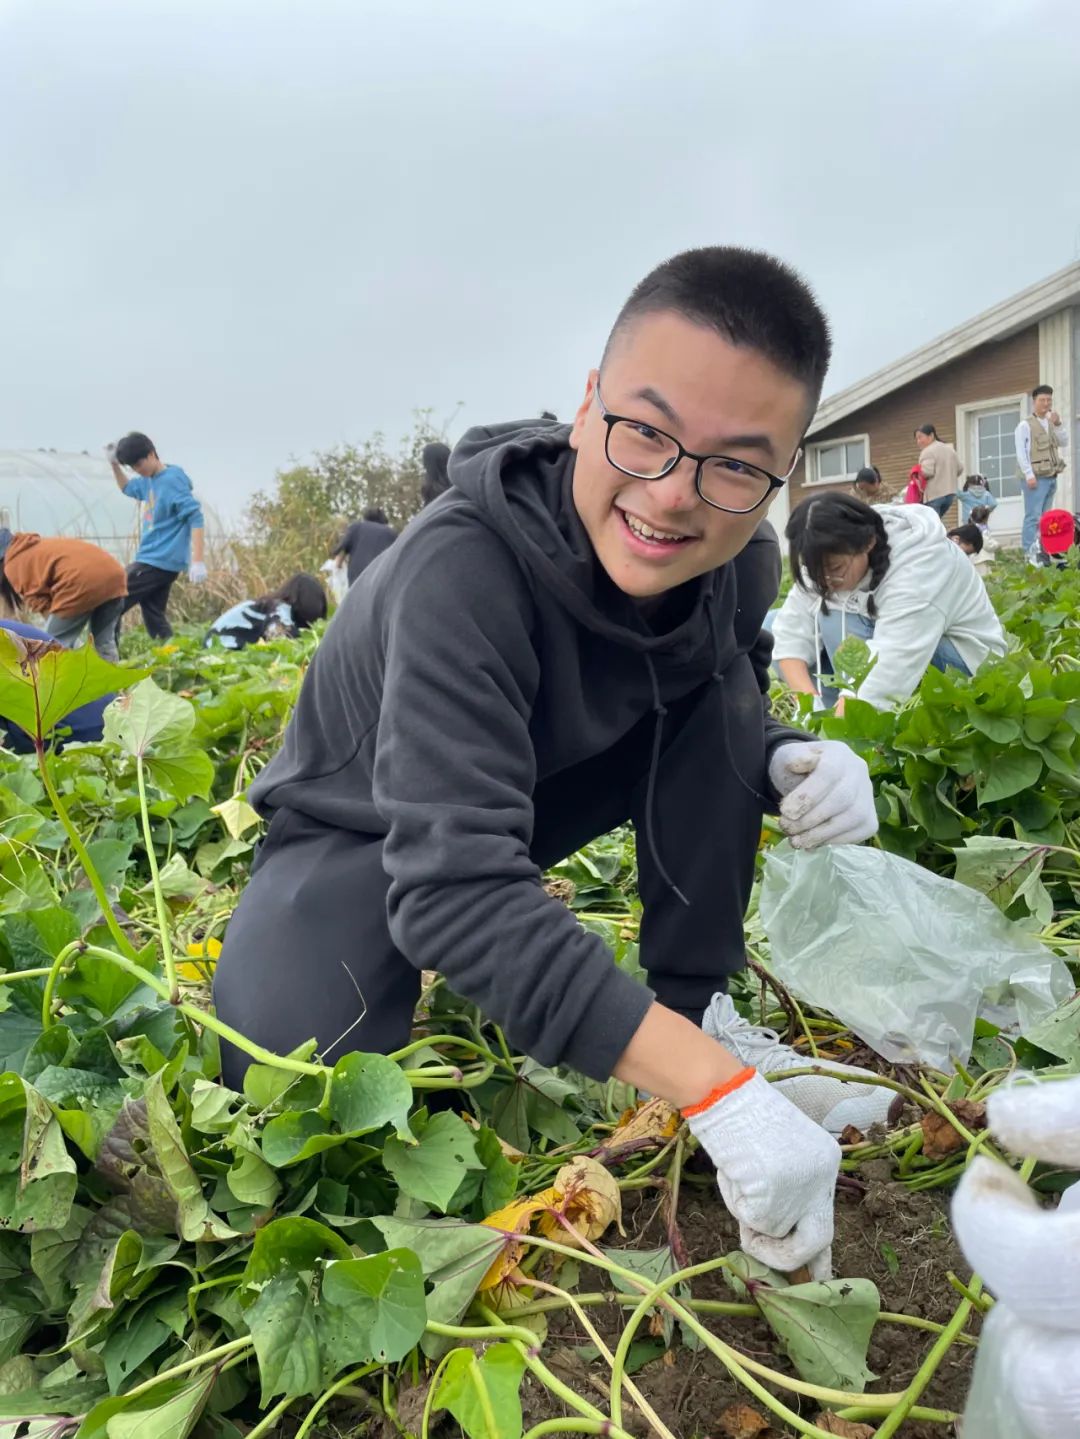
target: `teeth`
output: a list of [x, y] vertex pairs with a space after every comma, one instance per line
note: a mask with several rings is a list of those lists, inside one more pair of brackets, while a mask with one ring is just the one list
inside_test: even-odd
[[623, 512], [628, 525], [635, 534], [642, 538], [663, 541], [682, 541], [688, 537], [673, 533], [657, 530], [641, 521], [631, 514]]

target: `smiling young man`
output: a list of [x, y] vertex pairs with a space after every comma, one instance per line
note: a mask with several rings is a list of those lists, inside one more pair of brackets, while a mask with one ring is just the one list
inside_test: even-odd
[[[452, 455], [448, 489], [350, 590], [309, 670], [281, 752], [252, 786], [251, 801], [272, 821], [219, 959], [214, 991], [219, 1015], [260, 1043], [284, 1053], [313, 1036], [330, 1063], [349, 1049], [392, 1050], [408, 1041], [422, 969], [437, 970], [540, 1062], [622, 1079], [679, 1105], [711, 1157], [746, 1247], [777, 1267], [827, 1269], [840, 1129], [883, 1117], [889, 1092], [827, 1077], [796, 1078], [771, 1087], [760, 1075], [800, 1061], [734, 1012], [724, 981], [744, 964], [743, 922], [763, 810], [777, 805], [797, 845], [863, 840], [877, 828], [867, 768], [841, 744], [811, 743], [767, 714], [769, 640], [760, 627], [779, 584], [779, 547], [763, 517], [793, 464], [828, 367], [828, 326], [807, 287], [781, 263], [755, 252], [716, 247], [676, 256], [643, 280], [622, 309], [571, 427], [541, 422], [470, 431]], [[606, 946], [541, 886], [543, 868], [628, 819], [636, 827], [646, 988], [617, 969]], [[240, 1083], [244, 1056], [225, 1050], [224, 1080]]]

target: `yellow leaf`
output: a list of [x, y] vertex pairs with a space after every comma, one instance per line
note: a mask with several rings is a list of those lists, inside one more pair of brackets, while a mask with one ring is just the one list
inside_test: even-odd
[[675, 1108], [662, 1099], [654, 1098], [623, 1115], [604, 1148], [609, 1149], [621, 1148], [625, 1145], [648, 1141], [659, 1147], [675, 1136], [681, 1123], [680, 1117]]
[[[555, 1202], [557, 1197], [554, 1189], [548, 1189], [536, 1195], [520, 1198], [483, 1219], [482, 1224], [495, 1229], [506, 1231], [508, 1236], [515, 1234], [524, 1234], [528, 1229], [533, 1216]], [[492, 1264], [478, 1287], [480, 1291], [490, 1290], [501, 1284], [516, 1268], [526, 1248], [525, 1244], [507, 1236], [502, 1250]]]
[[212, 807], [212, 812], [219, 816], [232, 839], [240, 839], [246, 831], [260, 823], [260, 816], [247, 801], [236, 795]]
[[[609, 1171], [594, 1159], [584, 1156], [579, 1156], [558, 1171], [553, 1187], [555, 1199], [547, 1208], [557, 1209], [576, 1234], [590, 1241], [599, 1238], [614, 1222], [622, 1234], [621, 1217], [621, 1198], [617, 1183]], [[544, 1213], [538, 1223], [539, 1233], [568, 1245], [574, 1246], [575, 1238], [553, 1213]]]

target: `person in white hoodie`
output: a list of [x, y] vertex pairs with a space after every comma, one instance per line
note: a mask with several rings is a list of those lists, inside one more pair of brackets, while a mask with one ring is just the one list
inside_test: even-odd
[[[900, 705], [915, 691], [928, 667], [954, 668], [970, 676], [989, 655], [1006, 653], [1005, 635], [982, 581], [962, 550], [950, 541], [935, 513], [923, 507], [894, 505], [872, 507], [851, 496], [835, 492], [804, 502], [792, 512], [786, 530], [795, 582], [773, 624], [774, 661], [783, 679], [794, 691], [817, 695], [824, 706], [837, 696], [822, 684], [822, 675], [831, 673], [833, 657], [845, 637], [856, 636], [866, 639], [875, 664], [859, 689], [859, 697], [882, 709]], [[836, 710], [842, 713], [844, 698], [839, 697]]]

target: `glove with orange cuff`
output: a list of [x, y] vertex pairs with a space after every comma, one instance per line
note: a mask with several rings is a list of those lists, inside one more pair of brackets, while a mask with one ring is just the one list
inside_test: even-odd
[[831, 1250], [834, 1222], [834, 1194], [841, 1156], [838, 1143], [752, 1068], [747, 1068], [695, 1105], [682, 1111], [691, 1131], [716, 1165], [719, 1189], [726, 1206], [739, 1223], [741, 1246], [749, 1255], [785, 1274], [807, 1265], [813, 1279], [831, 1278]]

